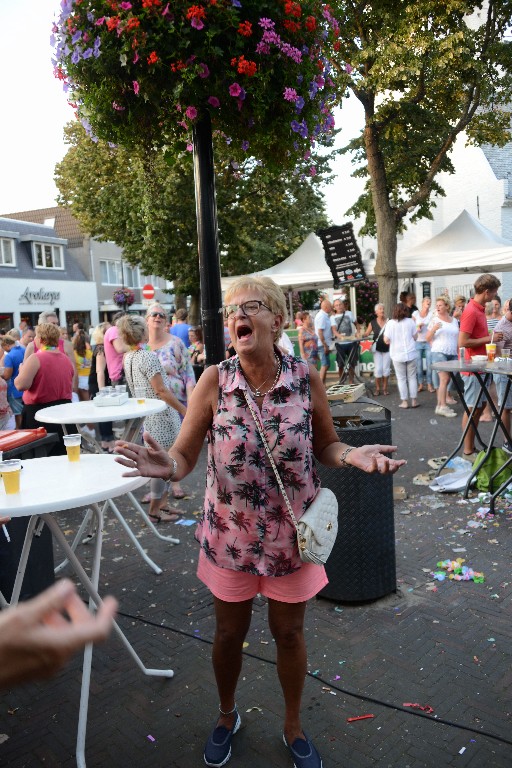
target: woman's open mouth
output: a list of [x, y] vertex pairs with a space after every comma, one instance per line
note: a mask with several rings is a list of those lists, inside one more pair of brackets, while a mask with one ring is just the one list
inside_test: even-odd
[[245, 339], [249, 338], [252, 334], [252, 329], [248, 325], [240, 324], [236, 329], [236, 335], [238, 340]]

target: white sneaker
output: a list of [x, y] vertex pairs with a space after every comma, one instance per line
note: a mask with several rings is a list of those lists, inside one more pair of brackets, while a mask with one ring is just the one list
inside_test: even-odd
[[453, 410], [447, 406], [440, 406], [436, 407], [435, 412], [438, 415], [443, 416], [448, 418], [452, 418], [457, 416], [457, 413]]
[[84, 425], [81, 429], [82, 429], [82, 433], [86, 438], [95, 439], [96, 435], [95, 431]]

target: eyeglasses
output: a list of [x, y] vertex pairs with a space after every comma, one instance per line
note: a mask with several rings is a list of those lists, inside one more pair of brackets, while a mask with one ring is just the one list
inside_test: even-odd
[[272, 310], [260, 300], [252, 300], [250, 301], [244, 302], [238, 305], [236, 304], [225, 305], [223, 308], [224, 316], [227, 319], [241, 309], [244, 315], [251, 316], [257, 315], [263, 307], [272, 313]]
[[152, 312], [147, 316], [154, 318], [159, 317], [157, 318], [165, 319], [166, 317], [167, 316], [163, 313], [157, 312]]

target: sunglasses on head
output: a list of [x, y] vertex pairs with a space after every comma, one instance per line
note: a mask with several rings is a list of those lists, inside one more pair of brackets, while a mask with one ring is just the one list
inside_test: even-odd
[[167, 318], [165, 317], [167, 316], [163, 313], [159, 312], [151, 312], [150, 314], [149, 312], [149, 317], [155, 318], [156, 317], [163, 319]]

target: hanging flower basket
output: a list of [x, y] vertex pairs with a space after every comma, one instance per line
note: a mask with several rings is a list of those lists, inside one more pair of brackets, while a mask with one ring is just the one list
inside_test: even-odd
[[255, 0], [178, 0], [171, 3], [164, 0], [62, 0], [60, 17], [53, 27], [53, 42], [56, 52], [55, 71], [85, 127], [92, 135], [121, 144], [140, 143], [157, 147], [187, 140], [192, 126], [206, 108], [210, 112], [214, 130], [228, 142], [235, 158], [252, 157], [282, 166], [308, 162], [312, 147], [329, 141], [335, 123], [331, 111], [337, 101], [328, 53], [335, 47], [338, 25], [327, 4], [313, 0], [279, 0], [270, 4]]
[[118, 306], [123, 307], [130, 306], [134, 303], [135, 297], [133, 290], [124, 287], [114, 291], [113, 296], [113, 300]]

